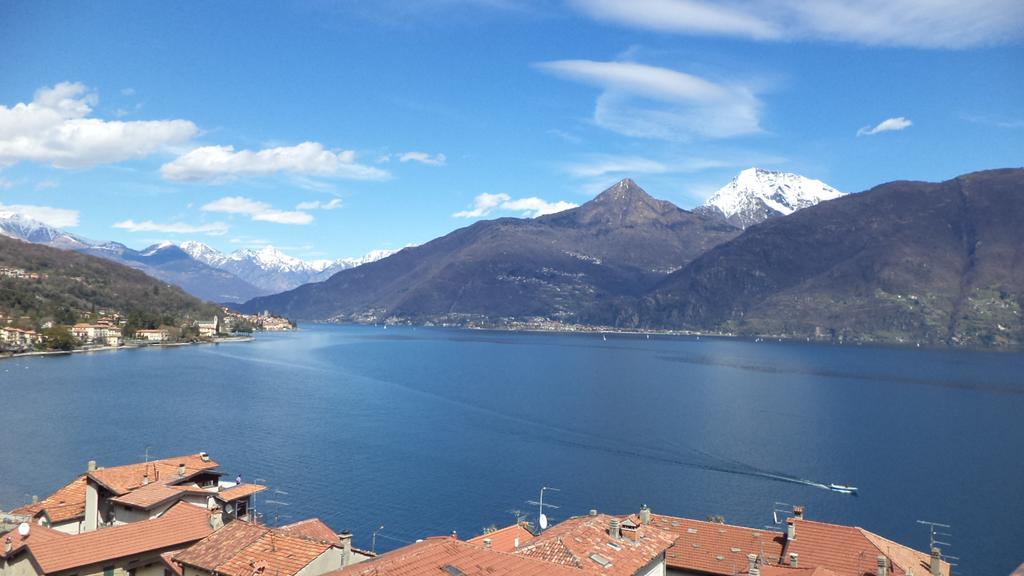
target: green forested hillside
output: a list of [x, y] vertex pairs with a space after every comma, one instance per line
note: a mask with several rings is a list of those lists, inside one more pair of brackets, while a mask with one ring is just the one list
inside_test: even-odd
[[138, 324], [175, 323], [185, 318], [209, 318], [218, 312], [217, 306], [192, 297], [177, 287], [157, 280], [129, 267], [95, 257], [24, 242], [0, 236], [0, 268], [10, 267], [41, 275], [38, 279], [16, 278], [0, 276], [0, 314], [17, 319], [28, 316], [35, 325], [48, 319], [63, 324], [70, 324], [87, 314], [103, 310], [117, 312]]

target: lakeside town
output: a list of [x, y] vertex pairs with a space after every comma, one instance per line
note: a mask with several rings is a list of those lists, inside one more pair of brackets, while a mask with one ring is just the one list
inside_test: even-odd
[[[206, 318], [167, 318], [141, 321], [119, 311], [98, 309], [85, 314], [79, 314], [69, 311], [60, 318], [42, 318], [0, 310], [0, 357], [29, 354], [52, 353], [160, 345], [173, 345], [234, 340], [262, 331], [281, 331], [294, 330], [296, 325], [288, 319], [266, 311], [256, 314], [244, 314], [221, 306], [218, 312]], [[0, 267], [0, 278], [34, 281], [45, 280], [48, 275], [15, 267]]]
[[952, 566], [938, 546], [923, 552], [863, 528], [813, 519], [802, 506], [794, 506], [775, 529], [729, 525], [718, 515], [701, 520], [659, 513], [643, 504], [634, 511], [591, 511], [547, 527], [543, 515], [537, 525], [521, 519], [505, 527], [492, 526], [467, 538], [438, 526], [435, 535], [384, 553], [353, 546], [355, 534], [314, 517], [283, 525], [272, 525], [257, 509], [266, 485], [244, 482], [238, 473], [232, 478], [206, 451], [194, 454], [107, 467], [90, 459], [83, 472], [53, 493], [0, 514], [0, 576], [89, 576], [269, 576], [472, 575], [637, 576], [680, 575], [736, 576], [950, 576]]

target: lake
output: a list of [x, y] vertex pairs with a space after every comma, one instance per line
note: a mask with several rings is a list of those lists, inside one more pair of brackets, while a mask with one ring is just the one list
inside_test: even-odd
[[[939, 350], [855, 347], [638, 335], [531, 334], [437, 329], [306, 326], [294, 333], [258, 335], [256, 342], [0, 360], [0, 405], [5, 437], [0, 444], [0, 508], [7, 509], [48, 493], [85, 470], [88, 459], [110, 466], [155, 458], [207, 450], [226, 473], [273, 487], [256, 501], [258, 511], [283, 524], [316, 514], [337, 530], [352, 529], [357, 547], [370, 548], [373, 529], [382, 525], [376, 549], [389, 549], [431, 534], [477, 535], [486, 526], [512, 524], [516, 509], [536, 520], [535, 500], [544, 484], [561, 490], [545, 494], [553, 521], [595, 509], [624, 514], [648, 503], [654, 512], [698, 518], [720, 513], [730, 524], [769, 525], [776, 502], [806, 505], [809, 519], [857, 525], [925, 551], [929, 534], [917, 519], [952, 524], [952, 545], [943, 551], [961, 557], [958, 574], [1006, 575], [1024, 558], [1024, 355]], [[855, 498], [820, 488], [829, 482], [857, 485], [861, 494]]]

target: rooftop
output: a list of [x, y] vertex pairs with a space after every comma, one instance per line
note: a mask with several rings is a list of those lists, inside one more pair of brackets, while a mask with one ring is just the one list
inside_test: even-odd
[[62, 487], [46, 498], [36, 503], [24, 506], [12, 511], [12, 514], [34, 516], [44, 512], [51, 523], [58, 523], [77, 518], [84, 517], [85, 506], [86, 476], [82, 475]]
[[531, 532], [524, 523], [518, 523], [487, 533], [482, 534], [467, 541], [469, 543], [484, 546], [484, 540], [490, 540], [490, 548], [502, 552], [513, 552], [526, 543], [534, 539], [536, 535]]
[[556, 565], [524, 556], [502, 552], [458, 540], [453, 537], [435, 537], [418, 542], [326, 575], [325, 576], [533, 576], [540, 574], [547, 576], [580, 576], [577, 569]]
[[661, 556], [675, 542], [676, 536], [670, 532], [654, 526], [634, 524], [637, 537], [635, 541], [626, 535], [628, 530], [622, 529], [622, 535], [618, 539], [609, 535], [609, 526], [613, 519], [623, 522], [631, 522], [628, 518], [624, 520], [603, 514], [570, 518], [554, 526], [520, 548], [516, 554], [583, 569], [587, 571], [614, 575], [631, 576]]
[[280, 527], [280, 529], [303, 537], [328, 543], [340, 547], [343, 545], [341, 538], [328, 526], [324, 522], [317, 518], [311, 518]]
[[[16, 528], [4, 534], [0, 535], [0, 559], [13, 556], [28, 544], [37, 544], [70, 537], [70, 535], [51, 529], [42, 526], [32, 525], [28, 536], [22, 537]], [[11, 539], [12, 549], [10, 553], [5, 553], [7, 539]]]
[[[167, 483], [174, 479], [178, 479], [191, 476], [198, 472], [215, 468], [219, 465], [204, 453], [194, 454], [120, 466], [98, 469], [86, 475], [117, 495], [121, 495], [145, 485], [149, 482], [160, 482]], [[184, 477], [178, 474], [184, 464]]]
[[286, 530], [257, 525], [238, 520], [230, 523], [175, 556], [173, 561], [224, 576], [252, 576], [255, 567], [262, 567], [265, 574], [295, 574], [333, 546], [329, 543], [313, 539]]
[[676, 543], [666, 553], [667, 565], [674, 568], [704, 572], [711, 574], [732, 575], [747, 568], [747, 554], [753, 553], [775, 564], [782, 555], [784, 533], [775, 531], [750, 528], [656, 514], [651, 515], [651, 525], [669, 531], [677, 537]]
[[52, 573], [78, 568], [138, 554], [161, 551], [190, 544], [203, 538], [211, 532], [208, 513], [204, 509], [180, 502], [159, 518], [50, 540], [38, 543], [29, 542], [29, 550], [44, 573]]

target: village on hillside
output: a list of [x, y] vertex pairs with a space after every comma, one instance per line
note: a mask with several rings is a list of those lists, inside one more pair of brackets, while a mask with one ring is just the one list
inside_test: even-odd
[[635, 512], [604, 513], [593, 510], [546, 528], [522, 521], [466, 538], [438, 527], [437, 535], [382, 554], [353, 547], [353, 534], [313, 517], [281, 526], [270, 525], [266, 515], [257, 511], [258, 498], [268, 487], [231, 478], [205, 451], [189, 455], [110, 467], [89, 460], [83, 472], [51, 495], [0, 514], [0, 576], [101, 576], [484, 576], [663, 576], [667, 575], [762, 576], [950, 576], [951, 567], [937, 547], [924, 553], [859, 527], [811, 520], [800, 505], [775, 529], [728, 525], [720, 517], [698, 520], [657, 513], [644, 504]]

